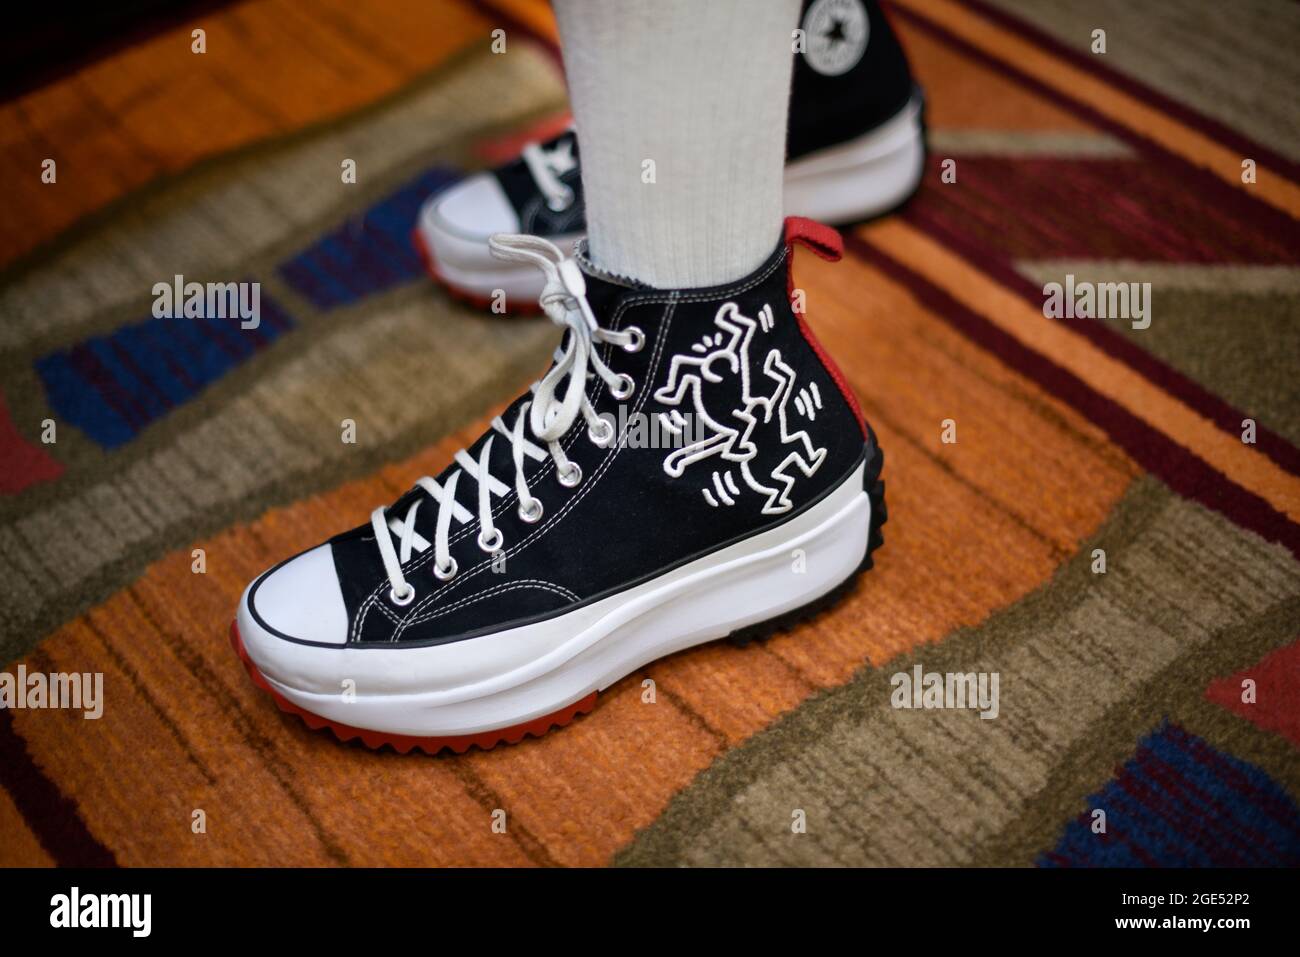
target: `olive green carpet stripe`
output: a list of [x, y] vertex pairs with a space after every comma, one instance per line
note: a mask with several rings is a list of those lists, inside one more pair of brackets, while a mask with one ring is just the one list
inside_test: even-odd
[[[1105, 64], [1295, 160], [1300, 160], [1300, 127], [1295, 122], [1295, 90], [1300, 89], [1300, 60], [1293, 54], [1300, 39], [1300, 4], [1270, 0], [1235, 0], [1231, 3], [1209, 3], [1198, 0], [1161, 0], [1157, 3], [1133, 3], [1127, 0], [987, 0], [992, 6], [1002, 9], [1086, 55], [1101, 57]], [[1091, 53], [1093, 30], [1106, 29], [1107, 41], [1105, 54]]]
[[[375, 185], [406, 177], [437, 161], [470, 161], [465, 148], [473, 134], [509, 125], [563, 104], [563, 88], [554, 68], [545, 55], [526, 44], [518, 44], [502, 57], [485, 51], [459, 56], [410, 89], [342, 121], [313, 128], [203, 164], [179, 178], [164, 181], [120, 203], [76, 230], [50, 254], [12, 274], [0, 274], [0, 355], [20, 351], [23, 359], [82, 337], [89, 331], [105, 330], [148, 316], [153, 284], [179, 274], [202, 281], [242, 274], [250, 258], [295, 250], [326, 221], [363, 204]], [[357, 185], [342, 183], [341, 164], [344, 158], [357, 160]]]
[[[547, 322], [515, 322], [452, 307], [427, 284], [416, 284], [345, 310], [305, 335], [285, 337], [278, 363], [249, 362], [250, 368], [195, 401], [201, 405], [141, 438], [145, 454], [135, 454], [124, 469], [108, 469], [94, 480], [0, 526], [0, 658], [6, 663], [34, 646], [41, 636], [133, 580], [152, 561], [237, 521], [252, 519], [271, 506], [298, 499], [408, 455], [473, 418], [540, 370], [554, 342], [554, 328]], [[355, 445], [342, 441], [344, 419], [355, 421]]]
[[932, 155], [943, 157], [954, 156], [1041, 157], [1061, 159], [1107, 159], [1130, 158], [1136, 155], [1128, 145], [1109, 134], [1071, 131], [1041, 131], [957, 129], [933, 130], [928, 137], [928, 146]]
[[[980, 625], [877, 669], [864, 669], [848, 684], [813, 699], [705, 771], [615, 859], [622, 864], [699, 865], [748, 864], [957, 865], [991, 859], [982, 848], [997, 847], [999, 863], [1031, 864], [1078, 802], [1132, 751], [1135, 728], [1150, 729], [1170, 710], [1171, 702], [1150, 692], [1169, 669], [1201, 667], [1204, 682], [1184, 682], [1184, 697], [1199, 695], [1214, 673], [1254, 662], [1260, 650], [1294, 641], [1294, 620], [1300, 605], [1300, 565], [1290, 555], [1145, 477], [1131, 488], [1104, 528], [1043, 589]], [[920, 664], [926, 672], [998, 673], [1001, 711], [996, 719], [982, 720], [974, 711], [894, 709], [890, 677]], [[1016, 822], [1036, 804], [1047, 806], [1030, 833], [1005, 846]], [[1094, 548], [1105, 550], [1107, 571], [1093, 574]], [[792, 822], [797, 811], [806, 815], [808, 833], [792, 833]]]
[[1151, 283], [1147, 328], [1134, 328], [1131, 320], [1106, 320], [1106, 324], [1203, 387], [1255, 419], [1258, 425], [1300, 445], [1300, 321], [1300, 268], [1281, 266], [1209, 265], [1055, 260], [1018, 263], [1016, 269], [1036, 283], [1065, 282], [1066, 275], [1073, 275], [1075, 283]]

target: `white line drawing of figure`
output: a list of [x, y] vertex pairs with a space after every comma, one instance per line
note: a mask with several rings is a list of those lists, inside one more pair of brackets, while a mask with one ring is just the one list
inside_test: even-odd
[[[764, 497], [763, 514], [780, 514], [793, 507], [789, 495], [796, 479], [795, 470], [808, 477], [814, 474], [828, 455], [825, 448], [817, 448], [805, 429], [791, 430], [786, 408], [794, 392], [796, 372], [782, 360], [779, 349], [772, 348], [763, 359], [761, 384], [766, 379], [775, 384], [769, 395], [756, 395], [751, 375], [750, 348], [757, 332], [771, 330], [774, 320], [770, 306], [764, 306], [756, 320], [742, 314], [735, 303], [725, 303], [715, 316], [714, 323], [718, 330], [692, 346], [692, 353], [673, 356], [666, 384], [654, 393], [655, 400], [674, 409], [689, 400], [705, 437], [671, 452], [664, 460], [665, 473], [677, 479], [693, 463], [714, 456], [736, 465], [746, 486]], [[796, 445], [762, 482], [754, 473], [752, 464], [759, 452], [757, 438], [767, 439], [771, 431], [762, 428], [776, 421], [776, 440], [783, 445]], [[702, 490], [705, 500], [715, 508], [720, 498], [728, 506], [736, 500], [720, 486], [715, 472], [714, 482], [717, 498], [706, 488]], [[739, 381], [740, 406], [734, 407], [737, 377]], [[670, 415], [660, 412], [661, 422], [672, 422]], [[724, 474], [729, 485], [735, 486], [729, 471]]]

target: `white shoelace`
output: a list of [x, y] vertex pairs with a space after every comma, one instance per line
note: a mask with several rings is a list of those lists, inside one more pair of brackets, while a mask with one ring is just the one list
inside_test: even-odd
[[[511, 428], [498, 415], [490, 423], [494, 434], [486, 439], [476, 462], [464, 448], [453, 457], [457, 465], [443, 485], [425, 475], [414, 483], [438, 504], [434, 538], [434, 574], [440, 581], [453, 577], [458, 569], [450, 554], [449, 538], [452, 520], [462, 525], [474, 520], [471, 512], [456, 501], [455, 492], [463, 472], [478, 483], [479, 547], [491, 555], [504, 547], [502, 532], [493, 523], [492, 497], [509, 495], [511, 488], [488, 471], [492, 444], [500, 439], [511, 444], [520, 519], [531, 524], [541, 520], [544, 505], [531, 492], [524, 473], [525, 457], [542, 462], [548, 453], [555, 462], [558, 480], [568, 488], [581, 481], [581, 468], [567, 457], [559, 442], [581, 414], [586, 420], [591, 441], [605, 447], [614, 439], [614, 428], [597, 414], [585, 391], [590, 375], [600, 376], [616, 399], [628, 399], [636, 385], [629, 376], [612, 372], [593, 347], [608, 342], [633, 352], [641, 350], [646, 336], [635, 326], [619, 331], [599, 327], [587, 300], [585, 278], [578, 264], [545, 239], [533, 236], [497, 234], [488, 241], [493, 255], [502, 260], [536, 265], [546, 274], [546, 283], [539, 301], [548, 317], [567, 332], [546, 375], [531, 387], [532, 399], [522, 405]], [[416, 593], [401, 569], [414, 550], [423, 552], [430, 544], [414, 530], [418, 511], [425, 499], [420, 497], [413, 501], [402, 518], [390, 517], [383, 506], [372, 511], [371, 522], [391, 587], [390, 598], [397, 605], [408, 605]], [[525, 428], [545, 449], [525, 437]]]
[[575, 196], [574, 191], [558, 178], [576, 167], [577, 161], [573, 154], [573, 140], [565, 139], [548, 150], [536, 143], [530, 143], [523, 148], [522, 157], [538, 187], [541, 191], [550, 209], [556, 212], [564, 211], [573, 203]]

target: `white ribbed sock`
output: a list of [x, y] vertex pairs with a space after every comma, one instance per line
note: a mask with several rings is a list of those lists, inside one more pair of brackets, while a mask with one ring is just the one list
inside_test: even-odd
[[[798, 21], [798, 0], [555, 0], [571, 102], [579, 142], [591, 258], [603, 269], [662, 288], [682, 288], [731, 282], [753, 271], [777, 244], [782, 224], [782, 185], [792, 53], [790, 36]], [[645, 182], [647, 161], [653, 162], [654, 182]]]

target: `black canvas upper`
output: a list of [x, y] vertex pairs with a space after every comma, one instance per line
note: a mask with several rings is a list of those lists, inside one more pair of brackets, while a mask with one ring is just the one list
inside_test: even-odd
[[[835, 0], [847, 6], [859, 5], [868, 25], [865, 52], [853, 67], [840, 75], [825, 75], [817, 70], [807, 55], [795, 55], [787, 138], [787, 155], [790, 161], [859, 136], [897, 115], [914, 95], [914, 83], [905, 54], [897, 37], [876, 0]], [[804, 3], [800, 26], [811, 34], [814, 28], [809, 15], [816, 3]], [[808, 36], [805, 43], [819, 42], [816, 36]], [[832, 4], [828, 19], [835, 20]]]
[[[585, 213], [579, 163], [557, 178], [574, 192], [574, 202], [562, 210], [553, 210], [548, 206], [525, 161], [520, 157], [492, 171], [519, 218], [521, 232], [546, 237], [553, 237], [585, 231]], [[550, 151], [560, 146], [571, 148], [575, 161], [580, 157], [576, 137], [571, 129], [540, 144], [543, 150]]]
[[[664, 470], [671, 448], [630, 447], [618, 442], [605, 449], [589, 440], [586, 420], [580, 417], [560, 442], [584, 475], [574, 489], [558, 482], [552, 457], [524, 466], [531, 493], [544, 504], [544, 517], [532, 526], [518, 517], [510, 443], [494, 432], [491, 473], [513, 489], [505, 498], [493, 498], [494, 519], [504, 538], [504, 573], [493, 572], [492, 559], [477, 543], [477, 483], [467, 472], [460, 475], [457, 498], [475, 517], [470, 524], [452, 523], [451, 554], [460, 571], [446, 583], [434, 578], [434, 547], [413, 554], [402, 569], [418, 594], [408, 607], [395, 607], [370, 524], [335, 537], [331, 542], [350, 624], [350, 641], [438, 643], [468, 637], [553, 614], [629, 586], [739, 538], [791, 519], [850, 474], [864, 454], [863, 426], [801, 330], [787, 297], [787, 248], [783, 243], [752, 276], [721, 288], [669, 291], [626, 285], [588, 273], [588, 300], [602, 328], [640, 327], [647, 340], [638, 353], [605, 342], [597, 349], [614, 372], [629, 374], [637, 384], [626, 411], [653, 415], [673, 409], [696, 414], [692, 375], [701, 381], [701, 404], [708, 414], [739, 429], [745, 409], [753, 416], [751, 475], [770, 491], [786, 484], [773, 475], [789, 476], [788, 507], [746, 484], [736, 465], [716, 454], [685, 465], [675, 478]], [[397, 501], [389, 512], [401, 518], [414, 498], [422, 496], [416, 530], [432, 543], [438, 505], [417, 488]], [[618, 404], [599, 377], [590, 377], [587, 392], [598, 413], [618, 414]], [[690, 361], [677, 363], [676, 392], [655, 395], [670, 385], [674, 357], [711, 356], [710, 368], [722, 381], [711, 384]], [[739, 364], [746, 341], [752, 402], [742, 402]], [[731, 506], [714, 495], [716, 471], [724, 489], [736, 488]], [[809, 442], [780, 439], [780, 411], [785, 410], [787, 439], [803, 429]], [[752, 397], [777, 398], [768, 416]], [[524, 396], [502, 415], [511, 427]], [[484, 437], [468, 450], [477, 461]], [[817, 461], [812, 475], [798, 468]], [[721, 310], [729, 333], [716, 322]], [[437, 479], [444, 484], [453, 465]]]
[[[787, 136], [787, 157], [792, 160], [863, 135], [898, 114], [914, 95], [914, 83], [903, 49], [876, 0], [833, 0], [825, 15], [816, 18], [817, 22], [834, 21], [836, 3], [861, 11], [867, 24], [865, 52], [852, 68], [839, 75], [820, 73], [806, 54], [795, 54]], [[580, 164], [557, 178], [574, 191], [574, 203], [559, 212], [549, 209], [523, 158], [518, 158], [492, 171], [519, 218], [521, 232], [547, 237], [580, 233], [586, 229]], [[541, 144], [545, 151], [571, 142], [574, 158], [579, 157], [575, 134], [570, 130]], [[801, 13], [800, 27], [811, 32], [815, 26], [809, 15], [817, 5], [816, 0], [806, 0]], [[808, 36], [805, 43], [834, 42], [820, 36]]]

